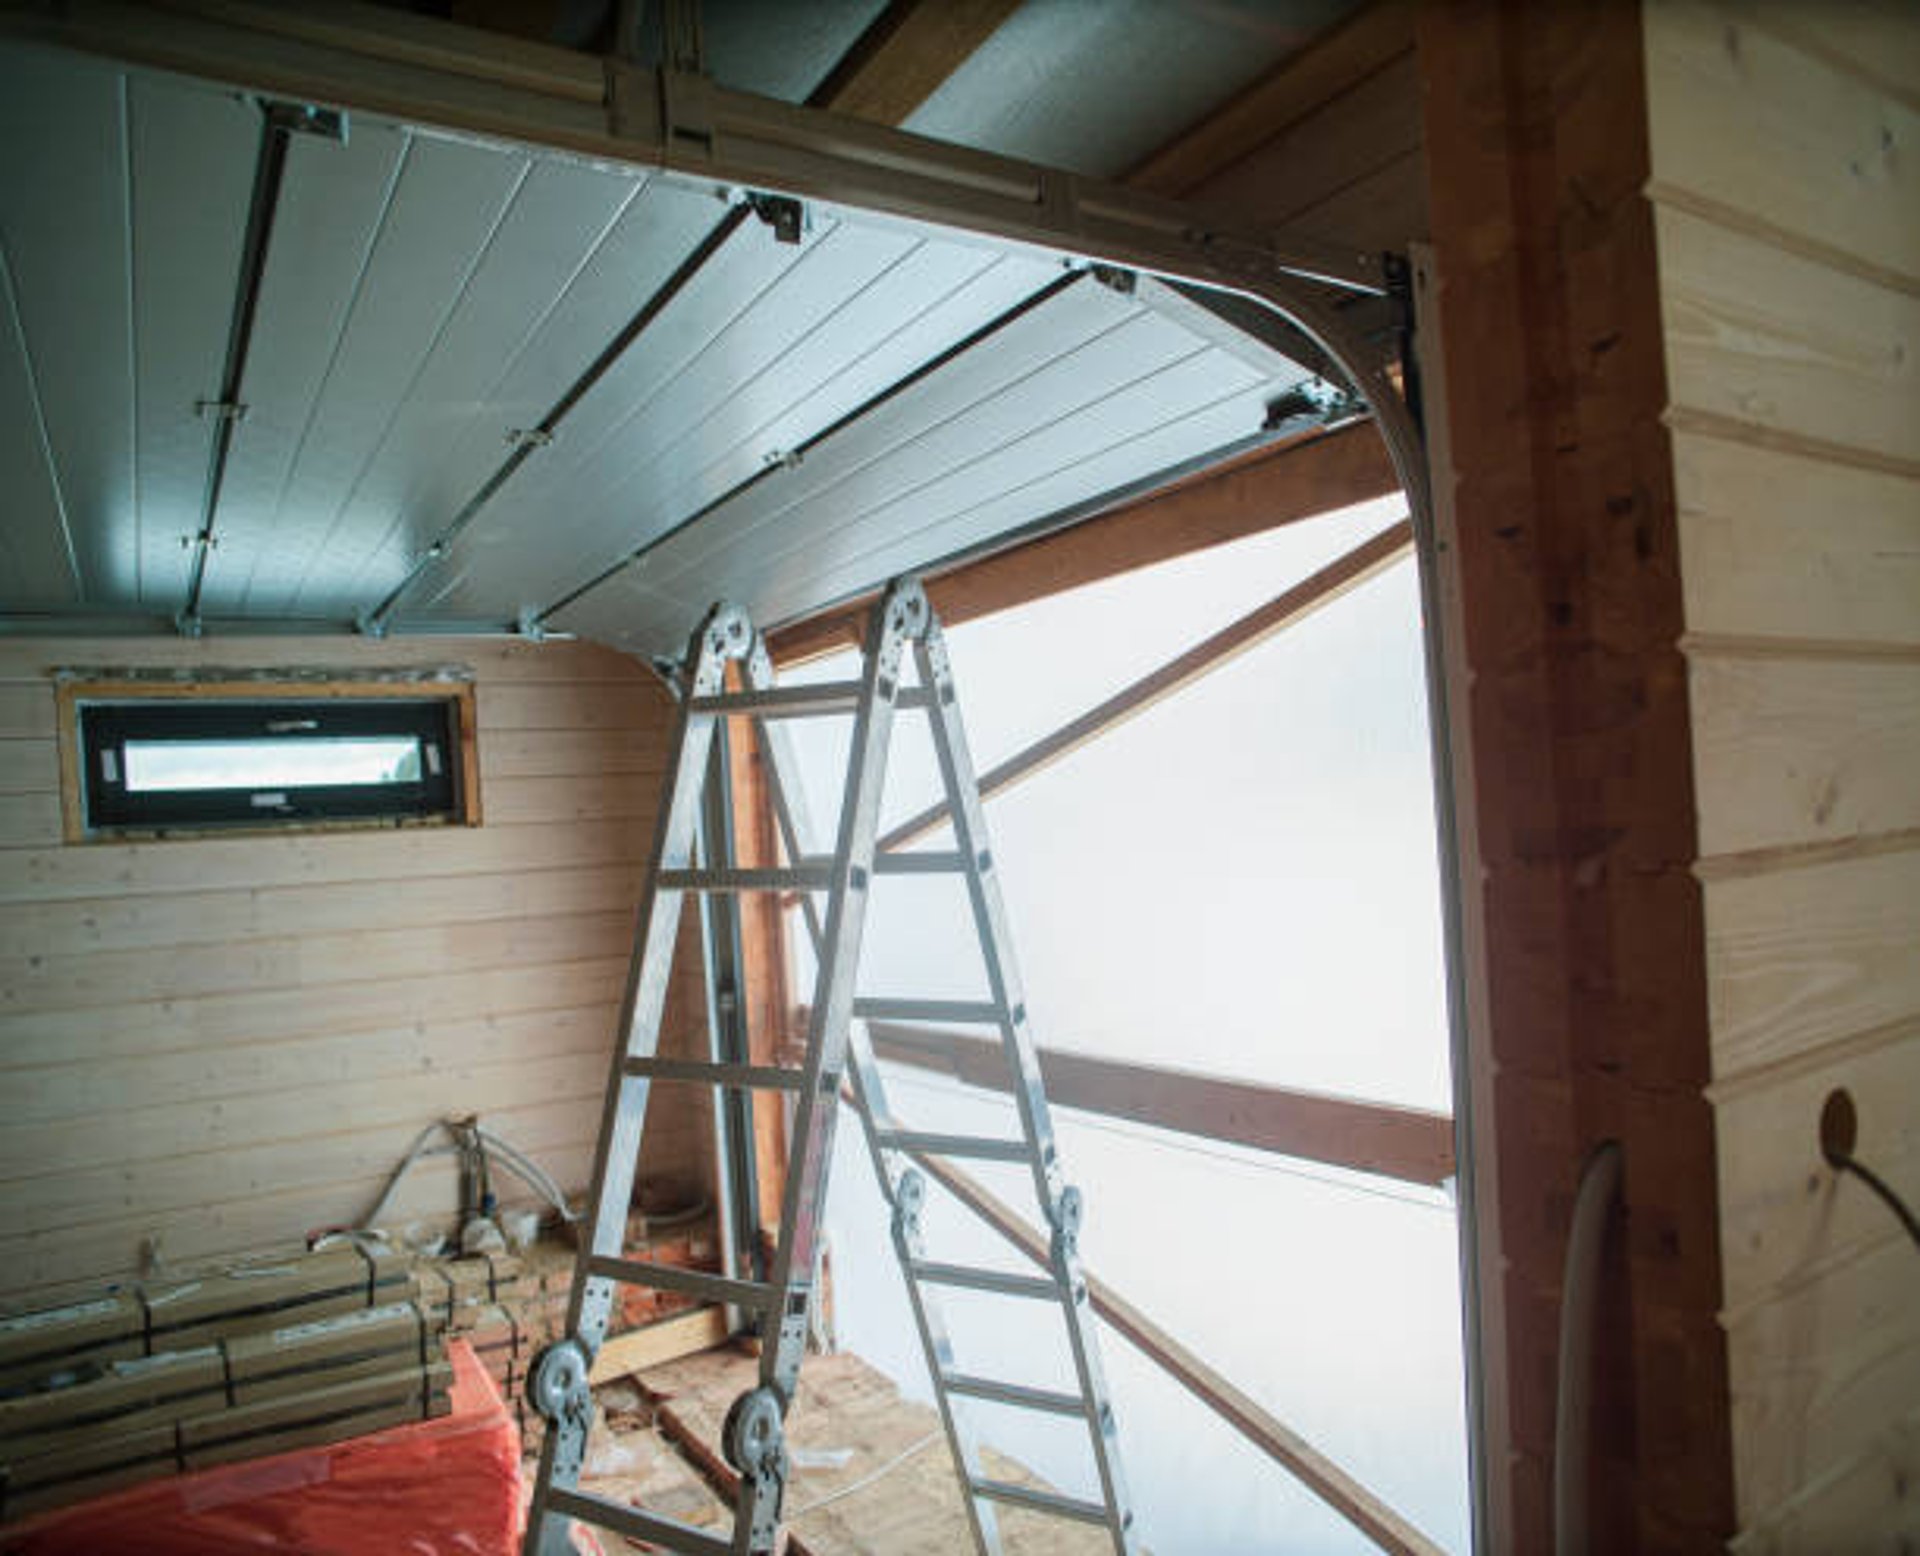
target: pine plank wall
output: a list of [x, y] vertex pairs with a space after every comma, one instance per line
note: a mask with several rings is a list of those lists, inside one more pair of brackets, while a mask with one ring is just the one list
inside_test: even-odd
[[1859, 1111], [1859, 1158], [1920, 1204], [1920, 107], [1920, 11], [1867, 4], [1821, 13], [1784, 3], [1726, 6], [1654, 0], [1645, 9], [1653, 180], [1681, 539], [1705, 904], [1736, 1488], [1744, 1551], [1864, 1549], [1863, 1536], [1920, 1535], [1920, 1256], [1859, 1182], [1834, 1182], [1817, 1149], [1817, 1119], [1829, 1090], [1846, 1087]]
[[[0, 642], [0, 1220], [0, 1304], [13, 1306], [133, 1273], [148, 1238], [176, 1268], [213, 1254], [280, 1244], [360, 1215], [418, 1129], [441, 1115], [474, 1112], [573, 1189], [586, 1186], [638, 891], [656, 808], [669, 702], [633, 660], [589, 644], [462, 640], [228, 639]], [[372, 667], [460, 664], [475, 672], [483, 825], [63, 844], [51, 667], [162, 665]], [[691, 1093], [650, 1124], [646, 1172], [702, 1176], [709, 1168], [705, 1105]], [[457, 1200], [453, 1172], [444, 1160], [415, 1169], [396, 1204], [395, 1218], [450, 1216]], [[696, 1029], [681, 987], [668, 1027], [682, 1042]]]

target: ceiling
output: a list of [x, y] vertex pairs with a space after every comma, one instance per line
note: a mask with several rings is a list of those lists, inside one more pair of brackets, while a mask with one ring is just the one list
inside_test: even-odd
[[[0, 625], [57, 624], [84, 612], [209, 625], [445, 630], [535, 624], [650, 653], [676, 647], [699, 610], [724, 593], [772, 625], [1030, 526], [1055, 521], [1258, 436], [1268, 410], [1307, 370], [1149, 281], [1129, 291], [1047, 258], [815, 211], [796, 236], [693, 180], [461, 138], [355, 113], [343, 140], [275, 126], [250, 95], [75, 55], [0, 44], [0, 467], [13, 474], [0, 531]], [[911, 123], [932, 132], [1104, 174], [1126, 165], [1342, 7], [1327, 0], [1293, 6], [1112, 3], [1028, 0], [922, 104]], [[719, 79], [804, 97], [873, 19], [871, 0], [792, 8], [745, 0], [708, 7], [705, 44]], [[1065, 99], [1044, 90], [1068, 73], [1096, 88]]]

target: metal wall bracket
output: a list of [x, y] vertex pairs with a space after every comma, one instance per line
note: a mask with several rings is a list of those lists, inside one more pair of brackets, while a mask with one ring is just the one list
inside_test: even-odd
[[344, 145], [348, 142], [349, 118], [344, 110], [307, 103], [287, 101], [265, 101], [262, 108], [271, 127], [293, 134], [300, 134]]
[[747, 204], [761, 221], [772, 229], [777, 241], [787, 244], [798, 244], [801, 240], [805, 224], [805, 208], [799, 200], [790, 197], [761, 193], [751, 193], [747, 198]]

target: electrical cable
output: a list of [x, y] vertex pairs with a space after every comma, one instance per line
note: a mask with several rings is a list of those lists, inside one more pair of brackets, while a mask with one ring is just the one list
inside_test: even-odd
[[789, 1522], [859, 1492], [883, 1478], [942, 1437], [943, 1433], [935, 1432], [927, 1435], [912, 1444], [886, 1463], [846, 1486], [837, 1489], [785, 1514]]

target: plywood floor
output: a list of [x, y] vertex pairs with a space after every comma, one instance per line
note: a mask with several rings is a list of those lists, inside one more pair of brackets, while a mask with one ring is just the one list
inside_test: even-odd
[[[944, 1436], [933, 1407], [903, 1400], [891, 1382], [857, 1356], [808, 1357], [798, 1398], [788, 1420], [788, 1442], [797, 1464], [788, 1491], [789, 1527], [810, 1556], [963, 1556], [973, 1548]], [[725, 1349], [689, 1357], [595, 1391], [600, 1408], [583, 1488], [715, 1529], [729, 1528], [731, 1512], [667, 1429], [676, 1422], [718, 1456], [720, 1429], [734, 1398], [757, 1382], [757, 1362], [741, 1352]], [[1014, 1509], [1002, 1509], [1000, 1523], [1005, 1556], [1095, 1556], [1112, 1548], [1100, 1530]], [[989, 1450], [986, 1469], [997, 1478], [1044, 1487], [1028, 1469]], [[619, 1536], [600, 1535], [606, 1556], [625, 1548]]]

